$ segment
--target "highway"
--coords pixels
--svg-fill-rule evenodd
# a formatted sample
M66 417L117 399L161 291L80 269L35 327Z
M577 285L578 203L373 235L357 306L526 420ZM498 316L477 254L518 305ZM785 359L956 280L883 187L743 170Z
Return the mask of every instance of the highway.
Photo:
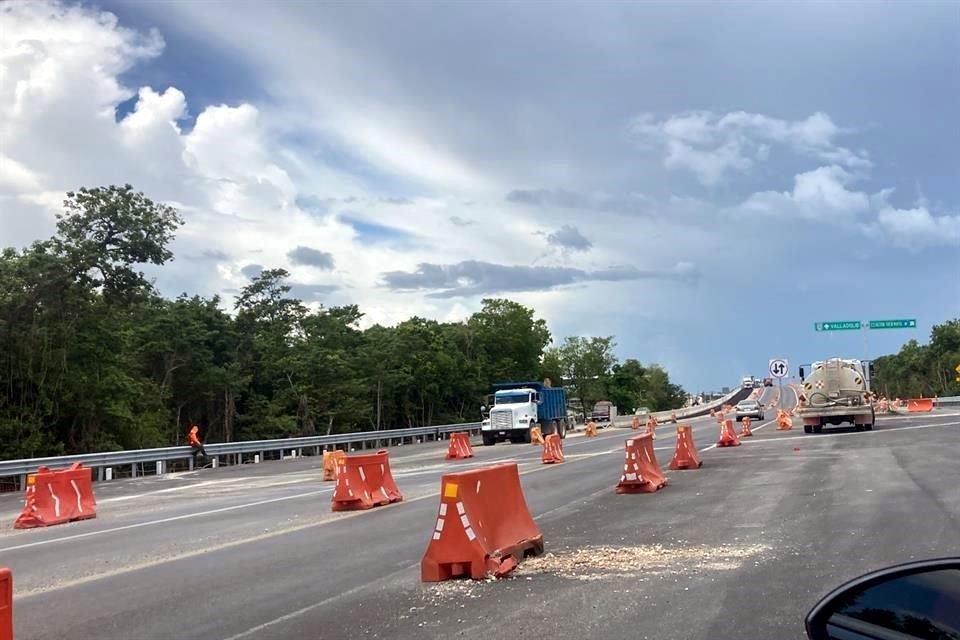
M406 501L364 512L330 513L331 482L320 481L320 459L310 458L97 484L98 518L31 532L11 529L23 498L9 495L0 500L0 566L10 566L15 576L15 639L32 640L74 637L204 640L323 638L442 638L491 634L523 638L556 635L615 638L802 638L802 617L824 591L868 570L910 559L956 554L960 530L960 495L954 489L960 474L951 452L960 444L960 414L945 411L926 415L880 417L874 432L804 435L801 427L779 432L771 420L754 426L754 436L735 448L713 448L720 430L710 417L690 420L704 464L699 471L668 472L669 486L652 495L616 495L613 490L623 467L623 442L630 429L602 429L598 437L568 436L563 465L541 465L539 447L527 445L476 446L473 460L445 462L443 442L392 448L393 473ZM527 501L545 537L546 555L523 563L513 578L496 581L420 584L419 562L435 524L441 473L506 461L518 462ZM662 425L654 445L664 468L674 448L673 426ZM779 405L793 406L796 396L785 386ZM763 402L775 400L777 389L765 389Z

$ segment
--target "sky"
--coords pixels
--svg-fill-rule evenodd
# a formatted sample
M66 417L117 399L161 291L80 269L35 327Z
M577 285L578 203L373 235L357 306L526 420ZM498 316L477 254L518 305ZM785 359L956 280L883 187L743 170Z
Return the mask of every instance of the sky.
M186 221L173 244L175 261L152 273L161 293L233 296L265 267L290 270L294 293L313 305L359 304L366 324L394 324L414 315L452 322L470 316L486 297L508 297L529 306L548 322L556 341L571 335L616 335L618 357L658 363L690 391L732 386L744 375L763 375L771 358L786 358L794 365L832 356L869 358L894 351L907 339L927 340L932 325L960 316L960 124L960 6L950 2L502 2L149 2L122 0L86 4L11 0L0 4L0 246L23 246L50 235L65 192L83 186L130 183L155 200L175 205ZM916 330L815 332L814 322L917 318Z

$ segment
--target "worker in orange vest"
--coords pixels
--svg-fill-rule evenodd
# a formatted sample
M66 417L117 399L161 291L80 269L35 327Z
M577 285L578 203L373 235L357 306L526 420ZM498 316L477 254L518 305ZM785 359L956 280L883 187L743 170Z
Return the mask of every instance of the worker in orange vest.
M199 428L197 425L192 425L188 435L188 443L193 449L192 453L195 461L198 454L202 454L205 458L207 455L201 441L198 436Z

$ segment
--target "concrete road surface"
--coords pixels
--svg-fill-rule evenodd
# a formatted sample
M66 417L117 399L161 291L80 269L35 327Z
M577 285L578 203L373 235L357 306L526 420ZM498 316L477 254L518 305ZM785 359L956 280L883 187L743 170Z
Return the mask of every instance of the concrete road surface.
M429 638L494 634L522 638L558 634L613 638L800 638L802 617L819 595L846 578L898 561L956 553L960 496L953 488L959 476L951 452L960 441L960 414L936 413L925 416L882 418L873 432L805 435L798 428L784 433L768 422L754 427L755 437L736 448L712 449L719 430L709 417L690 421L705 464L701 470L669 473L670 485L653 495L614 495L613 488L622 470L624 429L603 429L597 438L569 437L563 465L540 465L540 448L528 445L477 446L473 460L445 462L438 443L401 447L390 452L395 476L406 501L364 512L330 514L331 484L319 481L318 459L270 463L98 485L98 519L34 531L0 530L0 564L14 570L16 639L77 637L158 639ZM547 555L524 563L511 580L420 585L418 565L436 520L440 474L448 470L480 466L496 461L517 461L528 502L546 539ZM664 426L657 435L657 456L665 466L674 447L673 428ZM0 499L0 521L12 523L18 503ZM781 405L792 406L796 397L785 387ZM777 389L766 389L764 401L772 401Z

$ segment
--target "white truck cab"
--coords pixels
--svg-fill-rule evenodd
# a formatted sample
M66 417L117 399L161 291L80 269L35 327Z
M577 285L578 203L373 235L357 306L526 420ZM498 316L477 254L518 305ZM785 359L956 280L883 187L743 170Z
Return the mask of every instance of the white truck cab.
M484 422L481 426L481 430L490 435L485 437L485 441L492 437L501 436L514 437L518 434L529 434L529 429L531 425L536 423L538 418L537 397L537 390L530 388L520 388L496 391L493 397L494 403L489 412L489 422Z

